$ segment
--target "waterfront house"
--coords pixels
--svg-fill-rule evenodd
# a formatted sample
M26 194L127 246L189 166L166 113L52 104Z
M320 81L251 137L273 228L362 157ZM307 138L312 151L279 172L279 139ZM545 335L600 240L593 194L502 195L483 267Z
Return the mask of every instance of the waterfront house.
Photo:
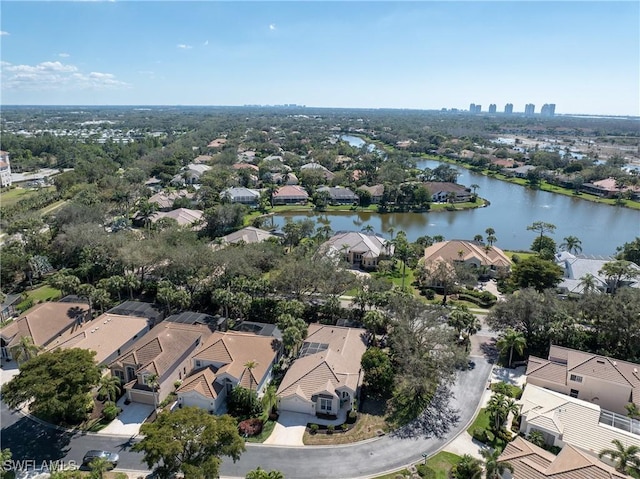
M362 232L342 232L335 235L321 245L320 250L323 254L333 257L341 258L354 267L361 267L367 269L373 269L377 268L379 260L393 255L394 249L392 244L384 238L375 235Z
M368 192L371 196L371 204L379 204L382 200L384 193L385 188L383 184L379 184L371 186L360 186L358 189Z
M300 186L294 185L286 185L279 188L272 195L272 201L274 205L289 204L306 204L309 198L309 196L305 189Z
M348 188L340 187L330 187L324 186L317 189L318 192L326 192L329 196L330 204L335 205L351 205L359 203L359 197L352 191Z
M260 193L258 190L241 187L232 187L224 190L220 193L220 197L224 200L226 200L232 203L238 203L253 206L257 205L259 201L260 197Z
M470 201L472 194L470 189L456 183L446 182L424 182L423 184L430 194L433 202L446 202L453 201L454 203L458 203Z
M502 250L494 246L490 246L471 241L459 240L453 240L449 241L439 242L425 248L424 261L426 267L437 261L445 261L449 263L462 263L475 269L482 269L484 275L490 276L494 276L500 272L508 272L511 266L511 261Z

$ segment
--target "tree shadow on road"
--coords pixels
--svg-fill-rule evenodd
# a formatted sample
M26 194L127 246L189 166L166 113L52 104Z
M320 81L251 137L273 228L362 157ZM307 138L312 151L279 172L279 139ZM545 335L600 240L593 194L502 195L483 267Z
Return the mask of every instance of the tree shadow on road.
M74 435L73 433L43 426L41 424L24 417L15 423L1 430L1 434L3 447L9 447L11 451L13 460L34 460L38 462L62 459L67 455L70 449L69 443Z
M442 386L437 389L429 406L424 410L420 416L410 423L395 430L392 435L403 439L423 437L427 438L432 437L440 439L446 435L451 429L457 425L460 420L459 410L450 407L449 405L454 395L448 387Z

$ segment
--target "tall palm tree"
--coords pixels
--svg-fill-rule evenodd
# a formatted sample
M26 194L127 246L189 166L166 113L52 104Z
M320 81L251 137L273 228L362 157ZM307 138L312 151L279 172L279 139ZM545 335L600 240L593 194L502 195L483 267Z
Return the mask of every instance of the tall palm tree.
M154 412L158 407L158 403L157 392L159 389L159 376L156 374L152 374L147 377L146 384L150 387L151 387L153 393L154 407Z
M498 432L502 427L505 421L507 420L509 413L516 414L519 412L519 407L513 399L499 393L495 393L490 399L487 405L487 411L493 420L492 428L494 432Z
M543 447L546 441L542 432L538 430L533 430L527 435L527 440L533 444L540 447Z
M275 384L270 384L266 389L264 394L261 400L263 407L266 413L269 414L273 411L277 403L277 396L276 394L277 390Z
M484 459L485 463L486 479L501 479L505 471L508 470L513 474L514 468L510 463L498 460L501 452L497 449L482 449L480 453Z
M631 471L640 472L640 447L633 445L626 448L619 439L615 439L611 442L615 445L615 449L604 449L599 453L599 457L609 456L615 463L615 467L619 472L630 475Z
M577 237L573 236L566 236L562 244L560 244L560 248L570 253L578 254L582 252L581 241Z
M120 391L120 378L109 374L102 377L100 383L98 393L102 396L106 396L108 401L112 401L115 402L117 395Z
M579 285L582 287L584 292L588 293L597 291L596 278L593 274L587 273L580 278Z
M481 187L477 184L471 184L470 187L472 188L474 196L476 193L477 189L478 189Z
M482 235L478 234L476 234L473 239L473 241L480 243L482 243L484 240Z
M498 339L497 346L501 353L505 353L509 349L509 360L508 367L511 368L514 349L519 355L522 355L526 346L526 340L523 334L512 329L508 329L503 336Z
M249 372L249 382L250 380L249 386L249 390L252 390L253 382L253 377L252 370L256 368L258 366L258 362L255 360L248 360L244 365L244 366Z
M481 461L468 454L464 454L461 459L451 470L451 476L456 479L481 479L482 471Z
M18 364L25 362L34 357L40 352L42 348L34 344L33 340L31 336L24 336L20 338L20 342L11 349L11 354Z
M141 283L137 276L133 274L126 274L123 278L123 287L128 289L129 293L129 296L132 301L133 298L133 291L140 288Z

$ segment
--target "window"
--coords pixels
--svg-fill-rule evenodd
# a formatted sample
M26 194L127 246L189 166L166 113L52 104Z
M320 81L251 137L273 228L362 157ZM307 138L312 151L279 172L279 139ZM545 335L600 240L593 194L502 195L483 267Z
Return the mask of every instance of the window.
M320 398L320 410L323 411L330 412L332 409L332 400L330 399Z
M579 392L578 390L572 389L570 391L570 396L574 398L578 398Z
M201 361L199 360L195 360L195 366L196 368L200 368L201 366Z
M570 376L570 380L576 382L581 383L583 378L582 377L577 375L571 374Z

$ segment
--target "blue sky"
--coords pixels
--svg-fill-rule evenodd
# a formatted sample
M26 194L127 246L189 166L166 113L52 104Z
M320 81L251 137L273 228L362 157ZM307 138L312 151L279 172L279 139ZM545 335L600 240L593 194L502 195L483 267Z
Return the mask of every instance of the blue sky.
M172 105L227 105L296 103L308 106L437 109L445 107L467 109L470 103L481 104L484 112L494 102L500 112L509 101L516 111L523 111L525 103L535 103L537 113L543 103L556 103L556 113L640 115L640 2L475 2L372 2L352 1L330 2L154 2L148 1L84 2L20 2L3 0L0 29L2 71L1 104Z

